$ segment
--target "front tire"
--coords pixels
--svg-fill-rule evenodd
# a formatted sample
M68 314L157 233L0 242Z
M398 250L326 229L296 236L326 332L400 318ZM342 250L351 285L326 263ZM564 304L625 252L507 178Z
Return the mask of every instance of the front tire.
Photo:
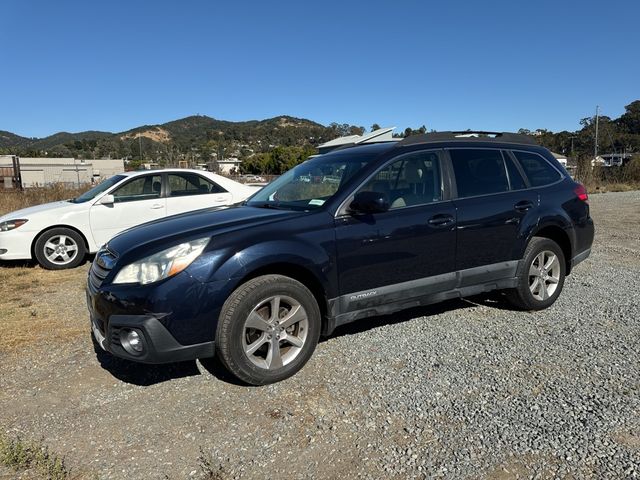
M58 270L78 267L85 259L86 253L86 247L83 238L75 231L67 228L57 227L46 231L39 236L36 241L34 247L34 251L36 259L43 268L51 270Z
M219 320L216 335L216 352L225 367L234 375L248 384L261 385L277 382L292 376L301 369L311 356L318 342L321 324L321 316L318 305L312 293L301 283L288 277L279 275L264 275L251 280L242 285L231 294L223 306Z
M566 272L566 266L564 254L559 245L552 240L542 237L534 237L530 242L525 251L524 257L517 271L518 283L517 287L506 292L506 296L509 302L517 308L525 310L541 310L547 308L553 304L561 293L564 283Z

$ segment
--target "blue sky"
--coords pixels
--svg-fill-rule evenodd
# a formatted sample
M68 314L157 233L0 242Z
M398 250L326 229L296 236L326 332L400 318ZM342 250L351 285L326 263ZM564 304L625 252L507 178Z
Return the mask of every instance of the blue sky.
M4 0L0 6L0 129L28 136L45 136L58 131L108 130L121 131L143 124L161 123L193 114L202 114L225 120L261 119L284 114L307 118L326 124L334 121L369 127L373 122L400 128L426 126L437 130L458 129L515 130L519 128L578 129L580 118L593 115L597 103L603 113L615 118L625 111L623 106L640 97L640 43L637 35L640 1L506 1L462 2L408 1L401 2L213 1L50 1Z

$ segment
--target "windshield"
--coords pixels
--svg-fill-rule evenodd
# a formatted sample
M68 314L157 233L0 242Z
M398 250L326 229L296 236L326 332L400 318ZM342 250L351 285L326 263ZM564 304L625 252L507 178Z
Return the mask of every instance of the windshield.
M68 201L75 203L83 203L89 201L93 199L98 195L104 192L122 180L127 177L123 175L115 175L102 182L86 192L79 196Z
M296 210L310 210L320 208L325 202L331 198L357 173L376 156L369 153L349 154L344 151L339 154L326 154L308 160L288 171L255 194L246 204L250 206L266 208L278 208Z

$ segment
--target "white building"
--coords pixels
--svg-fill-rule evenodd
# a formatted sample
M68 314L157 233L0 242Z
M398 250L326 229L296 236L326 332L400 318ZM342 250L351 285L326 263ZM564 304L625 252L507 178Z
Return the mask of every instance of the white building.
M232 170L235 169L235 174L239 173L242 161L235 157L230 157L217 161L218 169L218 174L224 174L228 175L232 174Z
M554 153L556 152L551 152L552 154L561 165L566 168L567 166L568 160L566 156L560 154Z
M19 163L23 187L43 186L56 183L73 184L81 184L96 183L113 175L124 171L124 159L97 159L89 160L70 158L45 158L19 157ZM7 176L7 172L12 170L12 155L0 156L0 169L3 173L3 176ZM6 186L12 183L2 179L1 183Z

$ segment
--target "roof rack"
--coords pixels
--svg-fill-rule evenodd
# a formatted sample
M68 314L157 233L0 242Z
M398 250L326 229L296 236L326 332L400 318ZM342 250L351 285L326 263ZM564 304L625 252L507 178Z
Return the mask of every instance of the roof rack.
M409 145L422 143L448 141L469 141L473 142L477 141L484 142L489 141L524 144L537 145L535 139L527 135L507 132L473 131L445 131L443 132L436 132L410 136L402 140L398 145Z

